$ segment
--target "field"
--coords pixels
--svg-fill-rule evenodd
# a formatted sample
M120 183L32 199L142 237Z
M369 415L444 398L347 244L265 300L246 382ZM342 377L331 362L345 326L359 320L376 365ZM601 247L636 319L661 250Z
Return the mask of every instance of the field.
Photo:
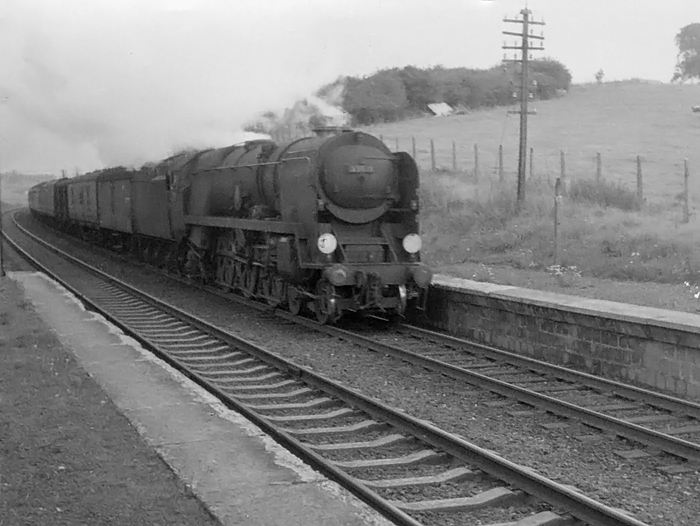
M652 283L681 286L672 295L700 292L700 218L695 214L700 198L700 115L691 111L691 106L700 104L700 87L632 81L574 86L564 98L532 103L538 114L530 116L529 144L534 150L534 171L527 185L527 203L518 215L514 205L518 136L518 115L507 116L506 107L447 117L430 117L370 127L367 131L382 136L387 144L411 152L411 137L415 138L421 171L422 221L425 261L441 271L479 280L548 289L623 301L629 300L621 292L607 298L605 289L614 283L641 284L653 291ZM560 174L560 153L565 152L567 190L560 209L560 265L555 269L553 234L554 181ZM682 223L684 158L689 160L690 223ZM636 200L636 157L642 155L644 203L639 207ZM669 300L658 301L658 291L648 300L635 292L630 302L687 309ZM497 151L503 143L505 181L500 184L497 169ZM477 181L473 174L475 142L480 146L480 173ZM430 170L430 139L434 140L438 170ZM595 182L597 152L602 156L602 181ZM452 169L452 140L456 142L458 171Z
M560 150L566 153L566 172L569 177L593 177L596 169L596 153L601 152L603 163L603 176L608 179L619 179L631 185L635 183L636 155L643 156L645 196L652 201L671 202L682 189L683 177L683 159L687 158L700 179L700 115L691 112L691 106L700 104L700 85L675 85L629 81L614 83L575 85L565 97L547 101L535 101L530 105L538 114L529 116L529 146L534 149L534 177L555 178L559 175ZM422 168L430 168L430 138L435 142L437 166L452 168L452 140L457 144L458 168L471 174L473 167L473 144L479 144L481 175L495 179L498 145L503 144L506 176L514 179L517 166L519 115L507 115L508 108L503 107L447 117L430 117L369 127L365 130L381 136L394 149L398 137L400 149L411 152L411 136L416 138L418 161ZM700 181L691 182L691 188L700 196Z

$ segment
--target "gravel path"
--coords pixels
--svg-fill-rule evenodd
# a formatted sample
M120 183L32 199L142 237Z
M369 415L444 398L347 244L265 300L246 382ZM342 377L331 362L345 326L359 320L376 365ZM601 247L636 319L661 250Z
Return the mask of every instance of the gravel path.
M511 460L530 467L557 481L575 486L590 496L631 513L638 519L656 525L697 525L700 514L700 472L668 476L657 471L657 467L674 463L674 459L665 455L656 455L631 461L622 459L614 451L632 448L625 441L607 438L598 443L581 442L575 436L590 434L590 430L578 424L562 429L546 430L541 424L560 422L555 416L536 412L530 416L513 416L508 413L518 408L493 408L486 403L498 400L497 396L476 391L459 382L402 362L285 323L275 318L180 285L145 270L72 248L73 253L184 309L215 323L232 332L319 372L420 418L430 420L443 429L462 436ZM60 243L75 247L72 243Z

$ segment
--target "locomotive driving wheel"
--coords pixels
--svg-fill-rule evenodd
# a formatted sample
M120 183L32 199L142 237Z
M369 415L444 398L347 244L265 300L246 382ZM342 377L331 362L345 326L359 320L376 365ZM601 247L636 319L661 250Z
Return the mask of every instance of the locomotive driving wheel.
M318 322L322 324L334 324L341 316L341 312L337 304L337 296L335 288L327 279L323 278L317 282L316 291L316 297L314 303L314 308Z

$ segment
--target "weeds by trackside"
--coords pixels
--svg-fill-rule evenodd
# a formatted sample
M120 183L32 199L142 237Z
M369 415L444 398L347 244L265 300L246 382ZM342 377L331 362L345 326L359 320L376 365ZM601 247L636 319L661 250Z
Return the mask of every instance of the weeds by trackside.
M684 283L685 287L687 287L695 299L700 299L700 285L694 284L689 283L691 282L685 281Z

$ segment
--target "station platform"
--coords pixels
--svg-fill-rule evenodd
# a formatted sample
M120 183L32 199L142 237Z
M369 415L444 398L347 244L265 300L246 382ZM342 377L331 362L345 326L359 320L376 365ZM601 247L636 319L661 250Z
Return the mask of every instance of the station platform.
M392 524L339 486L314 471L269 438L256 426L238 414L228 409L211 395L169 366L156 358L102 317L86 310L76 298L41 272L11 272L8 276L20 285L27 301L32 303L36 312L53 331L64 348L73 353L79 363L138 431L142 438L163 459L194 494L223 525L283 526L388 526Z

